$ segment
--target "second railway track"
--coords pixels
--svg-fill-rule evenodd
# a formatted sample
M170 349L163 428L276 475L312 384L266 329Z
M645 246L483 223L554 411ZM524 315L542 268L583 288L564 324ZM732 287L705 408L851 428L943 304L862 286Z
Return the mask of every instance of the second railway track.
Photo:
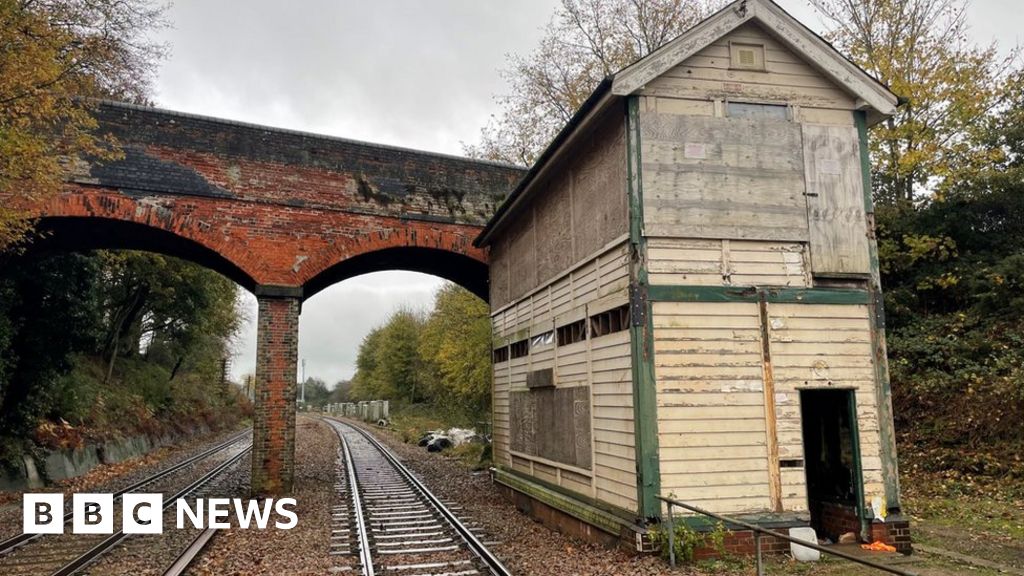
M119 530L111 535L70 534L70 513L65 515L65 534L33 535L21 534L0 543L0 574L9 575L67 576L82 571L114 549L129 536ZM170 509L178 498L194 497L241 461L249 453L251 446L250 432L243 432L222 443L156 473L115 493L115 501L125 493L143 491L164 493L165 511ZM116 517L114 523L115 528L120 526L119 506L115 506Z
M398 576L427 575L466 576L477 575L510 576L509 572L473 531L433 494L381 443L361 428L331 419L324 419L337 433L341 442L338 464L338 481L336 486L340 499L332 512L333 522L331 554L338 560L334 571L367 576L390 574Z

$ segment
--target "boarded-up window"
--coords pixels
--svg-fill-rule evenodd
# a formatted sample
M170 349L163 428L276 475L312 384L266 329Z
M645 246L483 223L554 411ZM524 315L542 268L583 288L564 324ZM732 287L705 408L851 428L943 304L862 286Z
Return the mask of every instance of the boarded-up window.
M503 346L493 350L493 362L496 364L508 361L509 359L509 346Z
M513 343L510 347L510 357L513 359L521 358L527 356L529 352L529 341L525 339Z
M869 274L869 257L863 181L860 162L858 133L854 127L803 124L802 128L804 150L808 224L812 273L823 275Z
M628 329L630 316L628 304L590 316L591 333L595 338Z
M676 115L649 111L641 114L642 174L644 194L644 227L647 235L664 237L790 241L807 241L807 217L800 126L796 123L768 117L722 118Z
M788 106L784 105L752 103L734 102L727 102L727 115L732 118L770 118L780 120L789 120L789 111Z
M590 390L588 385L564 388L544 388L510 394L510 447L512 451L586 469L591 469L590 402Z
M557 340L558 346L564 346L585 340L587 336L586 329L586 322L583 318L579 320L562 326L557 329Z

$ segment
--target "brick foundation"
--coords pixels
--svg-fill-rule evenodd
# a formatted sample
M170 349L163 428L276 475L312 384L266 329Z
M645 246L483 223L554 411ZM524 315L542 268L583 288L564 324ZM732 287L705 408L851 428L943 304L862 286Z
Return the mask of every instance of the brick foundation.
M554 530L586 541L607 547L620 547L635 552L654 552L644 528L623 523L617 535L599 528L569 513L496 481L495 486L521 512ZM896 547L898 552L908 554L912 552L909 522L900 516L891 516L887 523L873 522L870 526L871 541L879 540ZM831 524L826 530L840 530L839 534L852 531L859 536L860 528L855 508L834 504L826 507L825 516ZM735 556L753 556L756 552L756 544L753 530L733 530L725 536L723 543L725 553ZM764 554L789 554L791 544L784 539L761 535L761 549ZM779 520L765 527L786 535L790 526L807 526L795 518L787 520ZM705 545L694 550L694 560L710 559L719 556L719 550ZM834 538L821 530L819 537Z
M737 556L753 556L756 552L756 545L753 531L745 530L743 531L733 531L726 535L723 542L725 552L730 555ZM788 553L790 545L786 540L762 535L761 540L761 548L763 553L770 554ZM705 546L697 548L694 552L694 560L701 560L715 558L719 555L715 548Z
M255 495L277 495L289 493L292 489L294 469L296 389L296 379L298 348L298 321L301 301L297 298L258 296L257 355L254 423L253 429L252 470L251 492Z
M820 517L819 523L821 527L819 537L827 537L836 542L842 533L852 532L860 536L861 526L854 506L826 502L819 505ZM885 523L874 520L868 525L870 542L880 541L893 546L901 553L908 554L912 552L912 546L910 534L909 521L898 515L889 517Z
M861 528L855 506L830 502L823 502L818 505L818 514L817 523L820 527L818 538L829 538L835 543L843 533L852 532L859 537Z

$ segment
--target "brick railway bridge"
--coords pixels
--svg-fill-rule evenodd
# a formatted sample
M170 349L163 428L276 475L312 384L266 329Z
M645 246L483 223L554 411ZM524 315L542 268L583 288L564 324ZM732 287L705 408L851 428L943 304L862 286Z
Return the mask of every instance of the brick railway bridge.
M44 235L30 250L141 249L184 258L222 273L256 295L259 304L252 484L255 494L289 493L293 478L298 319L303 300L334 283L364 273L392 269L426 272L455 282L487 300L487 252L471 243L524 172L511 166L122 104L102 103L96 111L101 131L115 135L124 147L124 159L103 164L79 160L72 163L63 193L31 208Z

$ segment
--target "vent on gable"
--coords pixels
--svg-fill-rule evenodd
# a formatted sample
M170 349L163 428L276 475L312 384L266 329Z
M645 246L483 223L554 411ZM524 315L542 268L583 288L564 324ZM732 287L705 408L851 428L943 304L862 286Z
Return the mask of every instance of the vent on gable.
M730 43L731 68L747 70L756 70L761 71L765 70L765 49L763 45L756 44L734 43Z

